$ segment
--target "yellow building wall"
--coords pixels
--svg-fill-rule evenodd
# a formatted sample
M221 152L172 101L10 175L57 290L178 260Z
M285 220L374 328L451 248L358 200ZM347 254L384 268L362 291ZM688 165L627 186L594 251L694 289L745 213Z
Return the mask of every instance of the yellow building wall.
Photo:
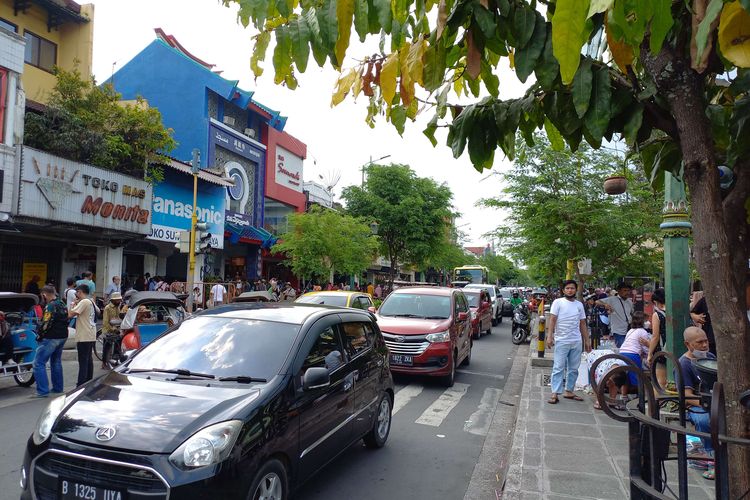
M24 13L19 11L18 15L14 15L13 2L9 0L1 0L0 5L0 17L18 26L18 34L23 36L25 30L29 30L40 37L44 38L57 45L57 66L66 70L72 70L77 60L77 68L83 76L90 77L92 73L93 53L93 31L94 9L93 4L81 5L81 15L90 19L88 23L81 24L69 21L48 32L47 27L48 12L36 4L32 4ZM25 64L22 80L27 99L46 104L50 92L54 88L56 80L53 74L29 64Z

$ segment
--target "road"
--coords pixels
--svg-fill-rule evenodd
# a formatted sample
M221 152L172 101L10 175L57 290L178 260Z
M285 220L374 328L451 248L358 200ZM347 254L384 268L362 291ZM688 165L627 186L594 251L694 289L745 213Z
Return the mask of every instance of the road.
M493 334L475 341L471 365L458 370L454 387L447 389L437 381L427 378L396 377L396 394L391 432L387 445L381 450L368 450L358 445L352 446L303 487L295 497L299 500L314 500L332 498L382 499L435 498L450 500L463 499L484 443L497 402L500 398L512 365L516 349L511 343L509 322L507 317L502 324L493 328ZM33 430L38 416L46 404L43 400L29 400L32 389L15 388L11 381L0 379L0 500L17 499L19 494L19 470L26 441ZM66 391L75 378L76 362L65 362Z

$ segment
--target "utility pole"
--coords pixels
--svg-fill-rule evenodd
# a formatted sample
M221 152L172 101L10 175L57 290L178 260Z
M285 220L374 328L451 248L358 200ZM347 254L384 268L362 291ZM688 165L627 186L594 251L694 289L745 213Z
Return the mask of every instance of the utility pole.
M690 277L689 262L689 248L688 243L692 228L688 215L687 200L683 182L675 177L669 172L665 172L665 203L663 213L663 221L660 226L664 239L664 267L667 323L666 328L666 344L670 352L679 358L686 350L683 341L683 331L688 326L689 310ZM669 362L667 369L668 378L673 379L673 368Z
M190 233L188 273L188 286L187 309L190 314L193 310L193 290L194 286L195 256L196 233L197 217L197 198L198 176L200 169L200 150L196 148L192 152L192 158L191 169L193 176L193 196L192 213Z

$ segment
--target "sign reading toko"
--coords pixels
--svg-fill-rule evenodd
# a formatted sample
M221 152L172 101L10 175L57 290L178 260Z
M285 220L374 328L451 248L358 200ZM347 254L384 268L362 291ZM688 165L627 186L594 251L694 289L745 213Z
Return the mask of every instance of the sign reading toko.
M166 170L164 181L154 185L153 192L152 230L148 238L154 240L172 242L179 242L179 232L189 230L193 212L192 203L193 194L192 189L192 177L177 172ZM199 180L197 217L200 222L205 222L208 226L208 231L211 235L211 247L216 248L223 248L224 236L224 217L226 194L226 188Z

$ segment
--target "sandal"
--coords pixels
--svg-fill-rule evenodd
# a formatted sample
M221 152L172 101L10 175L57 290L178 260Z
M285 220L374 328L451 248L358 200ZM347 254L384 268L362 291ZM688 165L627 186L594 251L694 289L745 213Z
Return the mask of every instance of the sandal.
M559 399L557 395L552 395L548 401L547 399L547 403L552 404L557 404L559 401Z
M708 480L715 480L715 469L712 467L702 473L703 477Z
M601 406L599 405L598 401L595 401L593 405L593 408L597 410L602 410Z
M568 395L564 395L562 396L566 399L577 401L584 401L584 399L579 396L575 394L573 394L569 396Z

